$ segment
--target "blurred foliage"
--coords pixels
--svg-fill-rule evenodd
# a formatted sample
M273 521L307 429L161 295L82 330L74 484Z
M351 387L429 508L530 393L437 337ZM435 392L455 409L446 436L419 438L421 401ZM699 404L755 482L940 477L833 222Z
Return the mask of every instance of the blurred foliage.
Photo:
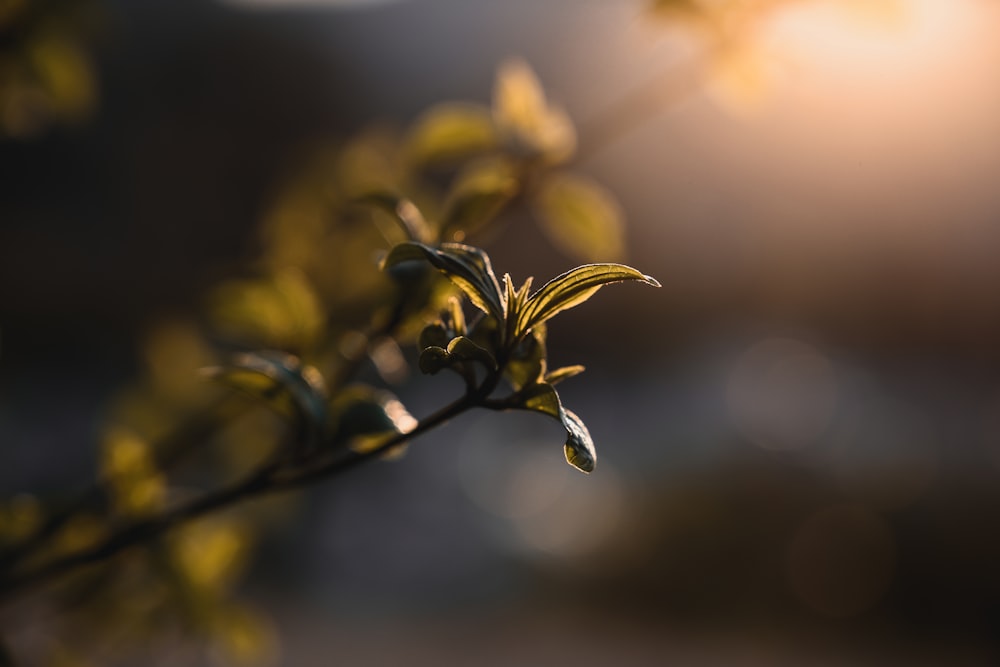
M335 146L322 147L281 190L259 228L260 254L246 272L216 285L205 298L205 317L164 322L151 330L142 349L146 374L112 403L100 442L97 485L78 499L19 496L0 506L0 596L35 587L11 636L13 653L33 664L82 664L114 655L151 654L180 637L198 638L194 654L227 664L268 664L277 659L277 641L265 618L237 600L238 582L250 563L254 545L295 506L295 498L281 495L252 505L241 501L325 479L370 458L398 458L412 438L471 408L535 411L552 417L564 427L566 461L586 473L597 463L594 443L580 417L564 407L553 385L581 372L583 367L547 368L546 322L560 312L584 302L605 284L630 280L658 286L654 279L619 263L586 264L555 278L533 292L530 278L517 289L509 275L498 278L485 251L467 243L510 216L534 214L559 250L588 261L618 259L624 252L622 213L610 192L567 167L576 147L576 133L566 113L550 102L529 66L513 60L499 69L492 107L462 101L434 106L403 130L378 124ZM410 376L409 345L417 345L416 367L424 373L455 372L464 380L465 393L422 421L414 417L390 388ZM43 640L16 629L30 626L34 616L46 618ZM12 27L21 15L16 7L5 12Z
M27 138L40 134L53 124L76 124L89 118L97 106L98 87L94 63L90 51L100 23L100 13L94 3L83 0L0 0L0 137Z

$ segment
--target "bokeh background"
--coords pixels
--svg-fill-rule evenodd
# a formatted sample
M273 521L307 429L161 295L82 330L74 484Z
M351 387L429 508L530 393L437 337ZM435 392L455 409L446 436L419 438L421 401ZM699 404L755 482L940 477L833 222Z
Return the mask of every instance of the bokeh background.
M987 0L757 3L762 18L743 23L738 47L708 56L699 30L634 0L412 0L391 3L275 0L93 0L71 19L88 60L71 80L90 82L38 128L6 108L0 155L0 491L42 493L80 485L94 473L97 434L112 398L142 369L142 337L162 320L203 309L209 288L241 270L260 248L256 228L282 185L312 152L379 120L403 125L433 103L456 98L488 102L496 65L512 55L524 58L579 126L581 151L575 165L617 193L628 220L628 263L659 278L664 289L612 288L550 326L550 346L555 364L584 363L588 372L564 386L563 399L587 420L599 448L599 469L587 478L562 462L560 427L531 415L471 414L422 439L399 462L375 464L313 491L260 549L241 592L269 616L280 638L281 664L679 665L991 665L1000 659L1000 364L1000 4ZM518 277L549 277L574 265L526 221L514 221L487 246L497 267ZM398 392L418 417L447 401L454 384L416 376Z

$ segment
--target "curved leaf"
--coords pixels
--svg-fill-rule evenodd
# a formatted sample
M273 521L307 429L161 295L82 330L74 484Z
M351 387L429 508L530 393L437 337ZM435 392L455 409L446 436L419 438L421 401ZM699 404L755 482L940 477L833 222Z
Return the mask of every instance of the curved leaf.
M520 335L557 314L584 302L603 286L612 283L626 281L636 281L659 287L659 282L633 268L621 264L609 263L583 265L571 270L551 280L530 296L524 308L519 314L514 335Z
M379 445L388 437L400 433L407 433L415 427L417 422L393 393L362 385L347 387L331 405L335 425L331 439L334 444L345 444L357 451L366 451Z
M256 397L271 402L276 396L276 389L284 390L292 400L293 408L305 425L310 441L316 440L327 425L327 393L324 381L318 370L311 366L303 365L297 357L279 352L247 353L238 355L227 366L204 368L202 374Z
M567 462L583 472L588 473L592 472L596 465L596 450L592 439L587 428L580 418L575 413L564 409L562 413L562 421L567 430L567 440L564 446L564 451Z
M502 294L499 283L494 273L488 255L478 248L457 243L444 243L437 249L417 242L408 242L394 246L383 262L383 270L403 262L422 259L428 261L466 294L469 299L477 308L502 320L506 309L506 300Z
M564 408L555 389L545 382L529 386L517 394L522 401L520 407L545 414L559 420L566 430L567 438L564 444L564 452L567 462L584 473L590 473L595 469L597 457L594 443L586 426L576 414Z
M467 337L459 336L452 340L449 344L447 348L448 353L454 358L465 361L476 361L482 364L489 370L497 370L497 362L491 353L486 349L480 346Z
M581 365L571 365L573 366L562 367L553 371L546 373L544 377L544 381L552 385L555 385L565 380L584 372L585 367Z

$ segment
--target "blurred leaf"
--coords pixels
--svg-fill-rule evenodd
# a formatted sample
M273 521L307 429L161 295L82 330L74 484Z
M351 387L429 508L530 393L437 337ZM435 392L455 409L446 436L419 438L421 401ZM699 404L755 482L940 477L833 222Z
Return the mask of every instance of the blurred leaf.
M479 105L455 103L446 103L431 108L416 120L409 132L404 144L404 152L413 164L446 164L460 161L495 148L497 144L496 132L490 110Z
M374 205L390 214L399 225L409 239L426 243L432 241L433 235L429 226L418 207L410 200L396 193L389 191L370 192L357 201Z
M383 128L376 127L368 130L353 139L341 150L336 181L344 195L349 199L360 199L373 193L397 191L403 180L398 160L398 150L396 140L392 133Z
M518 183L516 171L507 158L498 157L479 160L467 165L456 177L447 199L441 225L441 238L449 238L450 234L457 232L468 235L490 222L517 193Z
M429 346L421 351L418 361L418 366L422 373L431 375L435 375L442 370L450 365L450 356L448 352L445 348L438 346Z
M493 111L497 126L504 135L512 152L521 153L549 164L557 164L571 158L576 146L575 129L564 111L549 104L541 85L531 68L522 60L514 59L506 62L499 69L494 89Z
M285 269L268 278L227 282L216 288L210 298L213 319L222 332L248 344L297 349L309 346L323 329L325 317L322 306L311 284L299 270Z
M621 209L613 195L595 182L581 176L563 172L548 176L540 185L533 198L534 209L543 229L556 246L568 254L589 261L619 259L624 253L624 224Z
M544 285L528 299L526 306L519 314L515 333L519 335L546 321L558 313L583 303L604 285L624 281L638 281L657 287L661 286L655 279L625 265L608 263L580 266L556 277Z
M96 82L90 61L81 49L70 40L60 37L50 37L36 41L29 52L33 68L47 93L54 114L62 120L74 122L86 118L91 112L96 104Z
M114 510L124 516L147 516L155 513L161 509L166 497L166 482L156 466L150 445L132 433L117 428L108 433L102 444L101 475L109 487Z
M20 494L0 503L0 544L17 542L27 537L35 531L41 523L43 516L42 509L37 499L33 496L25 494Z
M205 368L203 374L217 380L273 405L283 390L290 397L293 409L305 428L307 442L313 444L321 438L327 424L327 391L321 374L314 367L302 364L298 357L278 352L238 354L227 366Z
M426 260L443 273L452 282L461 289L476 307L503 320L505 309L505 300L501 294L499 283L494 273L488 256L480 249L470 246L454 243L444 243L437 249L421 244L412 242L395 245L383 262L383 268L387 269L403 262L418 260Z
M356 451L364 451L378 446L386 437L401 433L407 433L417 426L417 422L393 393L362 385L355 385L344 389L331 405L331 410L335 424L331 440L336 444L346 444Z
M224 659L223 664L256 667L276 664L279 653L277 635L267 618L245 607L233 607L222 610L213 620L215 638L221 649L221 655Z
M252 533L246 524L232 519L215 516L184 524L168 535L169 550L175 567L194 592L203 595L216 596L228 590L239 577L246 564L253 539Z

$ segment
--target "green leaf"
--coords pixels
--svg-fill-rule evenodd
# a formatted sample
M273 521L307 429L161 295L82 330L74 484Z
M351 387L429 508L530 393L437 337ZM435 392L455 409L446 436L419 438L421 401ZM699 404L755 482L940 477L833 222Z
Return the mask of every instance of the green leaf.
M429 242L433 237L430 227L418 207L409 199L395 192L386 190L381 190L368 193L357 199L358 202L375 206L390 214L410 240L422 242Z
M556 391L551 385L544 383L538 383L525 387L519 394L523 401L523 408L530 410L543 413L555 418L561 420L562 409L559 397Z
M434 375L444 368L451 368L464 377L468 377L472 370L465 362L479 362L489 370L494 371L497 367L497 362L490 352L466 337L460 336L451 340L445 348L433 345L427 347L419 354L418 365L422 373Z
M624 223L621 208L611 193L593 181L578 175L566 173L557 173L546 178L534 194L533 207L544 232L559 249L572 256L588 261L620 259L624 254Z
M486 349L480 346L467 337L459 336L452 340L447 347L447 352L454 358L464 361L475 361L484 365L487 369L492 371L497 369L497 362L491 353Z
M564 446L564 453L568 463L585 473L591 473L595 468L597 459L595 446L588 430L583 422L575 413L564 409L562 413L562 421L567 431L567 440Z
M383 269L387 269L403 262L423 259L429 262L465 293L470 300L477 308L503 321L507 301L502 294L499 283L494 273L488 255L478 248L456 243L444 243L437 249L420 243L409 242L395 245L383 262Z
M431 108L415 121L406 138L404 151L412 164L447 164L460 161L495 148L497 144L496 132L490 110L479 105L458 103L446 103Z
M418 360L418 366L422 373L431 375L435 375L443 369L450 365L451 359L449 352L444 348L437 346L429 346L421 351Z
M523 60L513 59L504 63L499 70L494 88L493 111L497 126L506 141L509 150L549 164L555 164L567 160L573 153L576 147L576 136L575 129L567 114L560 108L549 103L542 87L534 72Z
M205 368L201 371L205 376L228 385L252 396L272 403L282 393L291 398L292 408L307 428L308 439L315 442L327 425L327 393L322 376L314 367L302 364L298 357L278 352L238 354L227 366Z
M504 375L514 389L516 391L540 381L545 372L546 366L546 360L545 329L544 325L539 325L520 340L514 346L510 353L510 357L504 371Z
M519 187L515 169L506 158L493 158L476 161L466 167L457 175L446 202L441 227L441 238L449 238L450 233L460 230L465 235L474 232L492 220L517 192Z
M555 385L565 380L584 372L585 367L581 365L571 365L573 366L562 367L553 371L546 373L543 380L548 384Z
M657 280L623 264L606 263L584 265L571 270L551 280L529 297L527 303L518 316L515 336L520 335L557 314L584 302L603 286L612 283L626 281L638 281L657 287L661 287Z
M355 385L344 389L331 404L331 410L335 424L331 441L337 445L345 444L358 451L365 451L375 447L384 442L386 436L409 432L417 425L416 421L393 393L363 385Z
M568 463L585 473L590 473L595 469L597 457L595 446L586 426L576 414L564 408L555 389L549 384L542 382L527 387L517 394L522 408L542 413L559 420L565 429L567 436L564 446L564 453Z

